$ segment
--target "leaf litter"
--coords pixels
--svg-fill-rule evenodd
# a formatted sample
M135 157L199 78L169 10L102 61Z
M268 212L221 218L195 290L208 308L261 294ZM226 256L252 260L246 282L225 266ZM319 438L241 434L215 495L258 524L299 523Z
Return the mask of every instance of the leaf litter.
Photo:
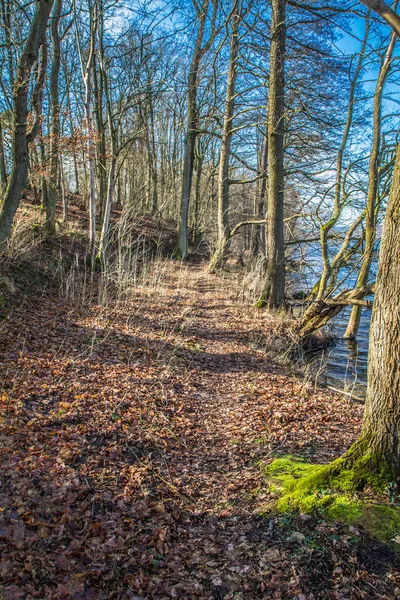
M124 300L86 307L68 302L50 291L40 296L27 296L4 320L0 338L2 385L0 395L1 429L0 597L6 599L66 599L151 598L222 599L290 598L295 599L400 598L400 581L397 558L387 548L368 538L362 531L326 522L318 515L259 516L264 505L274 497L263 483L260 465L278 454L293 453L324 463L345 450L358 435L363 407L349 404L349 400L318 388L305 392L303 382L269 357L252 341L270 326L270 318L260 311L239 303L227 292L226 284L194 265L182 275L179 265L171 263L166 284L156 290L138 286Z

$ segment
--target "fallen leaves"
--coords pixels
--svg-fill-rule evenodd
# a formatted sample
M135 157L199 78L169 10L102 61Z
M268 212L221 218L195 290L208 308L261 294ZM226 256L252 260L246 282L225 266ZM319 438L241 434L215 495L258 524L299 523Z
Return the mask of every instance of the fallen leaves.
M355 534L345 539L339 529L301 515L295 523L254 516L268 498L258 463L269 460L274 452L298 452L325 461L348 447L360 428L361 408L322 390L304 396L302 382L271 362L251 342L253 333L268 325L261 312L231 302L217 280L195 267L184 282L176 266L171 264L164 292L150 299L138 288L129 299L106 306L72 306L50 293L14 308L1 336L3 388L0 395L2 476L0 527L0 596L6 598L75 598L90 599L127 598L244 599L267 598L369 598L379 576L381 598L394 598L399 578L388 569L377 576L375 560L360 557L358 545L366 541Z

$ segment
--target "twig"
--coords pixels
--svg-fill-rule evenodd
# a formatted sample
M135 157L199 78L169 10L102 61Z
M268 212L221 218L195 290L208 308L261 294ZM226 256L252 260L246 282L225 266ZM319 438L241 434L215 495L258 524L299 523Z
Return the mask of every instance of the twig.
M365 399L359 397L354 395L350 392L340 389L330 385L327 385L326 387L331 390L338 393L345 395L355 400L364 404L365 403Z

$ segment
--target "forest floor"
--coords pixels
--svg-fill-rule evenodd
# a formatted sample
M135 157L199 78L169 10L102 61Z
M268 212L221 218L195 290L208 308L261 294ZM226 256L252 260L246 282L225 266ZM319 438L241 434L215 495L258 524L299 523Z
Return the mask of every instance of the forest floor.
M151 279L137 285L122 299L99 304L84 302L82 287L73 299L49 290L25 296L7 312L0 329L1 391L0 592L1 599L142 599L234 599L279 598L304 599L400 598L399 562L393 552L356 529L324 521L321 516L261 514L265 505L273 499L262 476L262 466L278 455L292 453L325 463L348 447L359 431L363 407L321 389L308 386L288 368L273 361L265 351L265 332L272 327L270 315L232 299L228 281L206 274L201 265L187 265L161 260Z

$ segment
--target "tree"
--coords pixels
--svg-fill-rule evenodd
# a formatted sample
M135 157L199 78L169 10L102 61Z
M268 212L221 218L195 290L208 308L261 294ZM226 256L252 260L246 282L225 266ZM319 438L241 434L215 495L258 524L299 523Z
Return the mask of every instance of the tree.
M354 459L358 454L368 470L387 481L395 481L400 473L400 403L399 399L400 381L400 327L400 238L399 234L400 214L400 145L397 152L393 183L385 217L382 237L370 334L370 343L368 369L368 387L363 425L360 437L348 454Z
M94 135L92 125L92 74L94 62L96 39L98 24L98 0L94 0L94 5L89 1L89 35L87 56L86 57L82 46L79 32L76 8L76 0L74 0L75 28L80 61L82 78L84 86L85 96L84 103L86 124L87 140L87 146L89 169L89 255L94 256L96 245L96 197L95 174L95 150Z
M50 79L51 126L49 181L48 179L46 213L46 225L47 229L50 234L54 233L55 229L57 186L59 166L59 149L60 127L59 75L61 58L60 47L59 25L62 9L62 0L55 0L54 12L51 27L51 32L53 48L53 52Z
M267 266L264 289L258 305L276 308L284 305L285 295L285 267L284 244L284 135L285 129L284 116L284 74L286 43L286 0L272 0L271 42L268 111L268 185L266 238Z
M31 131L27 132L28 104L28 99L31 75L33 67L38 57L40 48L45 42L45 34L49 17L51 12L54 0L43 0L36 4L35 14L19 61L13 89L14 94L13 107L12 169L0 210L0 244L4 244L9 237L14 217L20 202L22 192L26 185L28 172L29 151L28 147L29 137L32 142L37 133L40 121L37 119ZM40 88L36 86L34 93L39 93Z
M216 271L222 266L230 237L229 218L229 193L230 183L229 178L230 156L230 151L233 132L233 124L235 100L235 90L238 66L239 46L239 28L241 17L241 0L234 0L232 11L232 20L229 63L223 128L219 162L218 185L218 232L217 247L210 261L209 268L210 271Z
M188 79L188 88L187 125L184 149L181 198L178 226L178 238L176 250L176 254L182 258L186 257L188 250L188 223L189 207L193 173L196 141L199 127L198 120L197 95L200 64L202 58L211 46L215 33L215 21L218 1L214 0L213 5L213 11L210 36L207 42L203 44L206 29L206 25L210 2L209 0L203 0L202 4L198 4L197 0L193 0L198 20L198 29Z
M106 252L108 243L109 231L109 226L113 194L115 182L115 178L117 158L117 149L116 132L114 122L107 70L105 64L103 36L104 25L103 20L104 14L102 10L100 17L98 30L99 36L99 52L98 52L100 68L100 76L102 80L106 103L107 119L110 136L111 155L107 183L107 187L105 203L103 213L103 219L99 242L98 257L104 266Z
M356 441L344 455L327 466L320 472L298 483L302 490L314 489L333 481L337 487L360 489L370 486L381 490L392 482L398 485L400 473L400 372L400 238L399 234L400 218L400 145L398 145L390 195L385 215L379 258L375 295L370 332L370 342L368 366L368 382L364 415L361 433ZM400 36L400 17L396 15L395 20L392 11L380 13ZM381 2L364 2L374 10Z
M382 63L376 85L374 97L373 120L373 138L370 158L369 163L369 173L368 192L366 208L365 229L365 249L356 284L356 288L361 288L367 285L371 265L373 257L374 245L376 230L376 222L377 210L379 207L378 197L379 187L379 157L381 142L381 124L382 98L384 86L392 61L393 53L397 37L395 33L393 32ZM362 306L355 306L352 309L347 328L344 337L352 339L356 337L360 322Z
M381 485L392 481L396 481L400 474L400 403L399 399L400 383L400 245L399 227L400 223L400 144L397 149L394 174L388 206L386 210L380 250L375 296L370 333L370 343L368 367L368 386L363 424L360 436L343 459L357 465L355 470L357 478L364 482L376 478ZM382 16L394 30L400 36L400 17L381 1L364 2Z
M323 266L321 275L314 287L312 293L312 302L303 315L301 322L300 336L304 337L323 326L353 300L355 308L359 310L363 304L362 297L368 292L367 283L367 277L362 280L356 291L345 290L332 299L331 296L337 285L337 277L341 267L345 265L352 253L349 248L353 235L359 228L365 217L371 202L367 202L367 209L362 211L348 228L342 242L332 258L329 246L329 238L333 229L338 222L348 202L348 196L345 192L345 181L346 175L351 165L345 170L344 165L345 152L350 139L350 132L354 118L357 86L361 74L367 46L370 28L370 16L368 12L363 39L355 70L351 80L346 120L341 141L336 158L336 169L334 189L333 207L328 220L320 225L320 239L322 262ZM378 170L379 146L374 155L374 164ZM377 187L374 182L369 188L375 199ZM353 247L353 251L361 244L362 238L359 238L358 243ZM371 175L375 182L375 173ZM378 130L378 141L381 135ZM369 231L371 240L371 227Z

